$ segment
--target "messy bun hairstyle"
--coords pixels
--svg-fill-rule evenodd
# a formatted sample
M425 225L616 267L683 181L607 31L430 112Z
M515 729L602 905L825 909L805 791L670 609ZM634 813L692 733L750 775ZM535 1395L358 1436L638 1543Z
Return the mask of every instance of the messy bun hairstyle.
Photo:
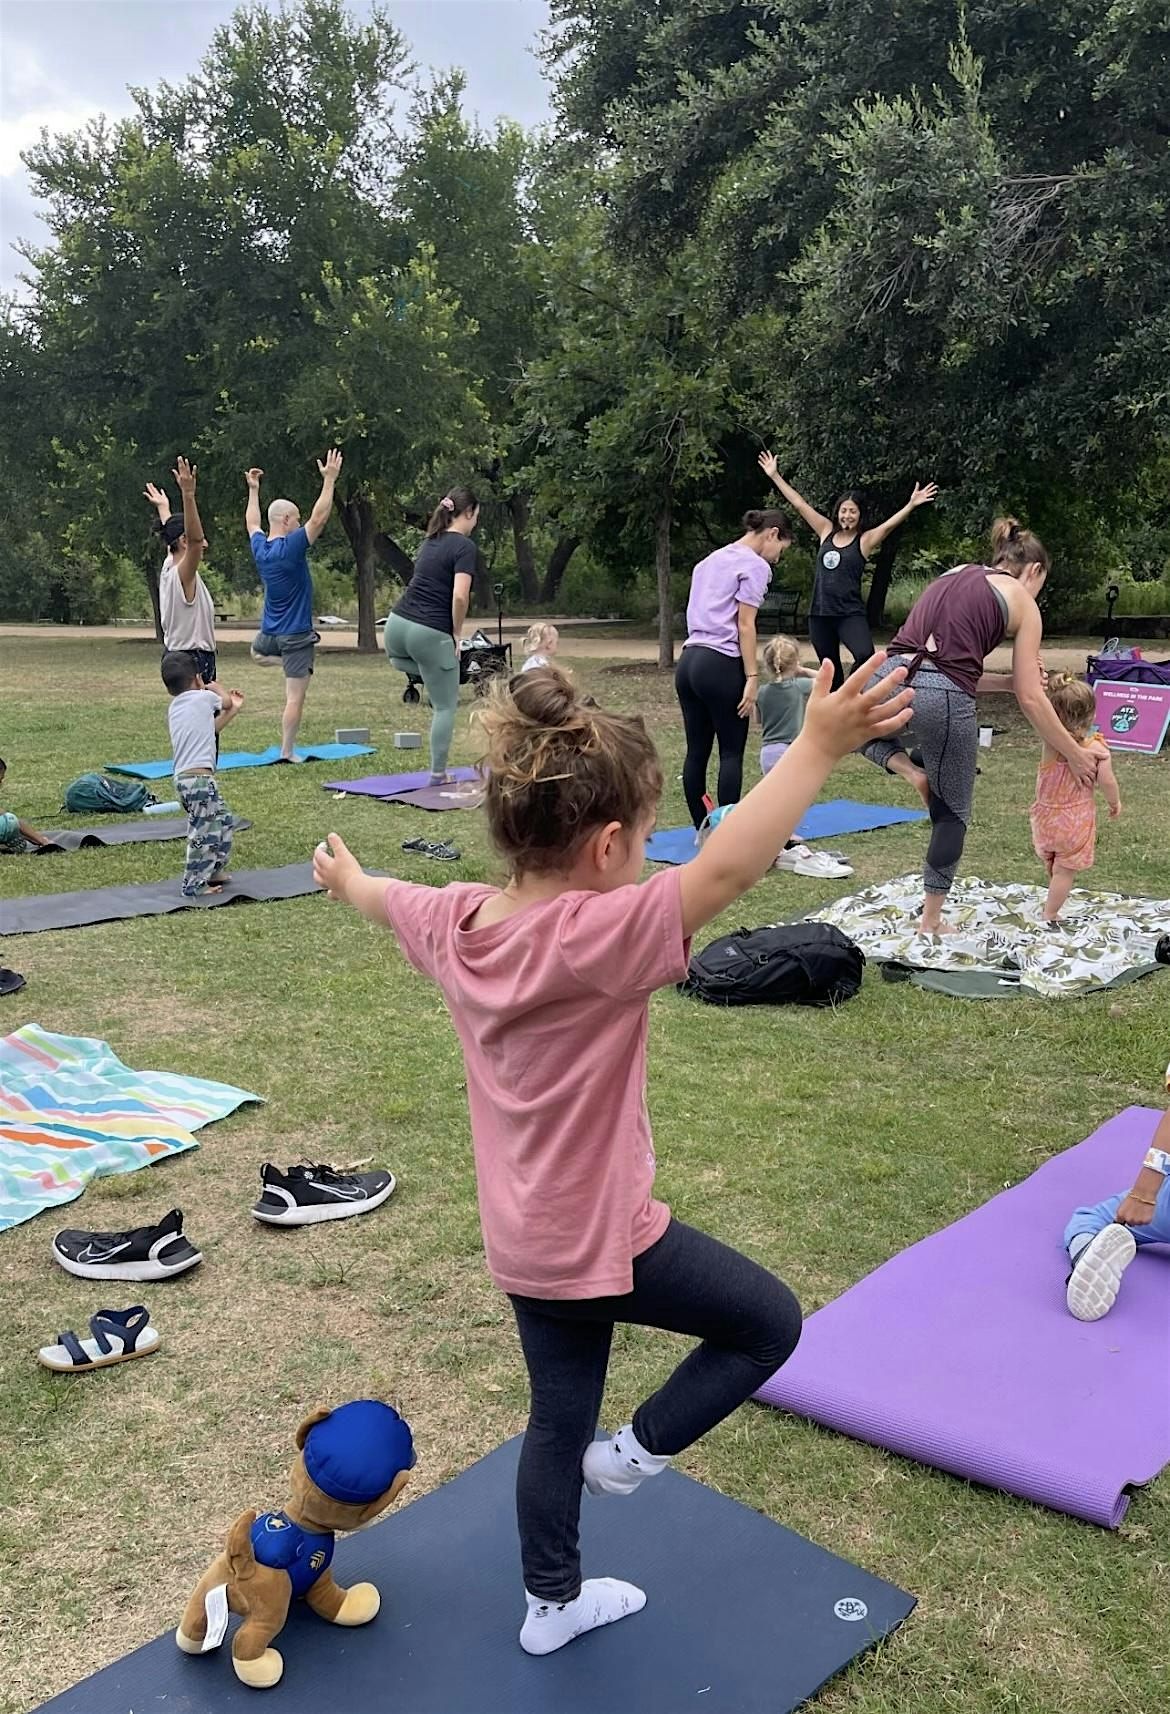
M578 693L567 677L555 667L542 667L495 685L474 716L484 736L485 805L492 839L514 877L569 871L590 833L612 821L631 831L652 814L662 791L663 777L658 755L641 717L608 712Z
M1046 547L1033 532L1025 528L1014 517L1006 516L995 519L991 531L992 566L1012 576L1019 575L1028 564L1039 563L1046 573L1050 568L1050 559Z
M1082 679L1064 672L1051 672L1048 679L1048 695L1056 714L1067 731L1074 734L1082 734L1090 728L1096 717L1096 700L1092 688Z
M794 539L792 526L786 514L776 508L750 509L742 516L742 527L745 533L759 533L775 528L781 540L790 542Z

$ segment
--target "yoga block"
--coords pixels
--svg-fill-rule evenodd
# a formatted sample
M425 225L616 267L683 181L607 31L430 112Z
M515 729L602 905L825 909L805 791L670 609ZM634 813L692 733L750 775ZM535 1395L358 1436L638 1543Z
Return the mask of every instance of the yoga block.
M335 741L339 743L366 744L370 743L370 728L341 728L335 730Z
M421 734L414 732L399 732L394 735L394 748L405 750L422 748L422 741Z

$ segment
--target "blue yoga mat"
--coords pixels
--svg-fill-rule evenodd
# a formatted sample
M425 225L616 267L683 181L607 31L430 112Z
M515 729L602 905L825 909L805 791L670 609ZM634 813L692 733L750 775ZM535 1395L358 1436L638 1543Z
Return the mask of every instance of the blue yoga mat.
M900 824L927 820L926 812L842 799L813 804L795 831L795 837L805 841L835 837ZM685 863L698 853L695 830L689 827L657 830L647 842L646 857L649 861L676 865Z
M296 755L306 761L335 760L374 753L374 746L340 743L331 743L296 748ZM280 762L280 750L278 746L272 746L261 752L227 752L220 755L216 772L276 764ZM157 780L171 776L174 768L171 759L152 762L124 764L105 764L105 772L147 780Z

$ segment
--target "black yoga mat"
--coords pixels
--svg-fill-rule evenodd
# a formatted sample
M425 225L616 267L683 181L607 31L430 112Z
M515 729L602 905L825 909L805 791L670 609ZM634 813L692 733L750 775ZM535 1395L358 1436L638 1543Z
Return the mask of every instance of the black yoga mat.
M208 909L236 903L289 899L320 891L312 876L311 861L282 867L237 872L221 893L184 898L179 876L156 881L51 895L29 896L0 903L0 937L173 912L184 909Z
M137 843L174 841L186 837L188 822L186 817L131 822L80 831L67 829L48 832L45 836L51 843L49 847L40 848L41 854L75 851L79 849ZM238 833L250 828L253 824L245 818L233 817L233 832Z
M323 1707L351 1714L550 1714L786 1714L900 1624L914 1608L914 1598L675 1471L652 1478L633 1496L583 1501L582 1540L586 1574L622 1576L647 1590L646 1609L539 1659L527 1656L516 1641L524 1609L513 1500L519 1439L509 1442L439 1489L340 1543L333 1568L343 1585L371 1578L383 1594L380 1616L363 1629L333 1629L297 1602L276 1645L285 1658L284 1677L274 1689L258 1692L239 1684L230 1665L228 1642L208 1656L183 1656L169 1632L42 1706L51 1714L254 1714L260 1702L274 1714L318 1714ZM99 1647L109 1636L96 1618L93 1638Z

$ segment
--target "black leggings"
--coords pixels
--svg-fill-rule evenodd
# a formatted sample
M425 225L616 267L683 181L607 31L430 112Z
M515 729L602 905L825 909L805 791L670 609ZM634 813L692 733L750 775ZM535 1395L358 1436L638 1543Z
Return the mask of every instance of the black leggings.
M588 1300L511 1297L531 1385L531 1411L517 1474L517 1509L525 1587L533 1595L556 1604L576 1598L581 1582L578 1525L582 1486L581 1461L598 1425L614 1323L631 1323L699 1337L701 1341L632 1417L633 1432L645 1450L659 1457L682 1451L748 1399L793 1353L802 1330L800 1306L787 1286L764 1268L708 1235L673 1219L661 1239L633 1261L633 1289L629 1294Z
M831 660L834 669L833 690L838 689L844 681L845 675L839 648L843 642L852 657L854 669L872 656L875 650L867 616L863 611L840 616L811 615L808 622L810 640L819 661Z
M683 650L675 674L676 690L682 710L686 740L686 752L683 768L683 786L689 812L697 829L707 815L704 801L708 765L715 740L719 747L717 799L720 806L738 802L742 791L743 761L750 722L737 712L747 683L742 658L697 645L687 645Z

